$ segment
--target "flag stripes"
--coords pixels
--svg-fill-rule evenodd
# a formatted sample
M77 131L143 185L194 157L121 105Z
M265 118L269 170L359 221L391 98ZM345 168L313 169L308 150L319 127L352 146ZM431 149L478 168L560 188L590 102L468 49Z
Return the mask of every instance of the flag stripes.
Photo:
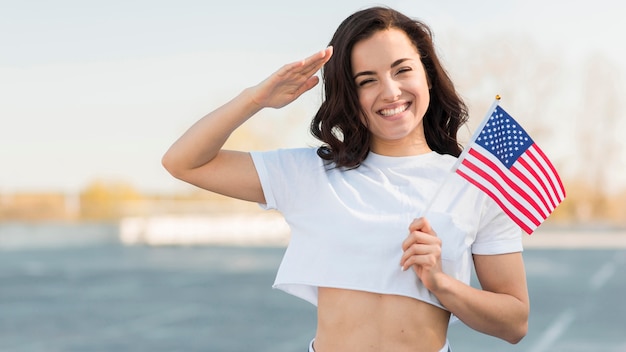
M555 209L565 199L565 190L558 174L551 162L523 128L505 111L499 106L497 98L472 138L468 146L462 153L452 170L484 192L496 202L507 215L527 233L531 234Z
M477 178L474 178L460 170L457 170L457 173L484 192L497 203L500 207L522 230L528 234L531 234L536 226L532 225L528 226L526 222L524 222L523 217L519 217L514 208L507 207L507 205L502 203L502 199L497 194L493 192L493 184L487 183L483 183L479 182Z
M485 151L480 145L475 145L468 152L456 171L473 184L489 194L511 218L527 233L532 233L549 214L549 210L545 208L540 196L530 187L498 161L496 157Z

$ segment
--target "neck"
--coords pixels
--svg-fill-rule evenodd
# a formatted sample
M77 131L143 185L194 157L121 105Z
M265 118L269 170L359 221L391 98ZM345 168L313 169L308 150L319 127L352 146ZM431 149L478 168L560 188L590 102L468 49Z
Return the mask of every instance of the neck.
M372 143L370 150L374 153L381 155L388 156L394 156L398 157L405 156L411 156L429 153L432 151L428 145L425 141L421 142L408 144L404 143L398 143L390 142L381 141Z

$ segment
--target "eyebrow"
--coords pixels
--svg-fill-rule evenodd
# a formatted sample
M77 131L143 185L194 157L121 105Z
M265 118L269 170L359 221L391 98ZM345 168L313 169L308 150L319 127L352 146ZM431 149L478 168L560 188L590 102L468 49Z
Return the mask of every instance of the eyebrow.
M376 73L373 71L363 71L354 75L353 79L356 79L361 76L373 75ZM395 61L391 64L390 68L393 68L408 60L410 60L410 58L402 58Z

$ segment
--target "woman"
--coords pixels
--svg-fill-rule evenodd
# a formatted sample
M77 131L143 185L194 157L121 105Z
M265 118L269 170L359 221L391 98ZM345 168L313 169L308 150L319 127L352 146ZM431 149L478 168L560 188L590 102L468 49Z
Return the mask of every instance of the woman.
M199 120L171 146L163 158L163 165L173 176L207 190L279 210L291 227L292 235L274 286L318 306L318 328L308 350L317 352L382 351L448 351L447 330L451 314L478 331L516 343L526 334L529 306L519 230L488 197L449 171L461 150L456 137L457 129L467 120L466 108L437 58L428 26L389 8L373 7L353 13L340 25L327 48L303 60L286 65L254 87L247 88L229 102ZM323 142L322 146L249 153L221 149L231 133L262 108L282 108L319 83L315 73L323 67L324 99L311 124L311 132ZM448 176L448 181L424 217L418 217L430 202L439 184ZM483 289L469 287L470 270L473 264Z

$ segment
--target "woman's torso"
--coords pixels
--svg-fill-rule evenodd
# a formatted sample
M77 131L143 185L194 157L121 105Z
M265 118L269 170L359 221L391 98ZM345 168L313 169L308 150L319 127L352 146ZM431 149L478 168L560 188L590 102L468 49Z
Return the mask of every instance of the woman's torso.
M344 170L325 167L313 150L285 150L254 155L269 207L277 209L283 214L291 229L291 239L273 286L317 305L317 287L331 287L411 297L443 308L435 297L422 285L413 271L400 271L401 246L408 233L408 226L414 218L421 216L427 203L434 198L441 183L447 183L426 216L442 241L442 267L445 272L462 281L469 280L471 261L470 249L484 199L475 191L452 177L446 182L454 158L433 153L413 157L393 158L371 154L358 169Z
M450 315L432 293L427 290L413 271L400 269L401 246L408 233L408 226L415 217L422 216L429 203L434 200L426 216L442 242L442 269L446 274L469 284L473 254L497 254L522 250L519 229L482 192L450 171L454 157L433 153L412 157L394 158L371 154L358 169L342 170L325 166L312 148L252 154L263 188L268 209L277 209L283 214L292 231L290 242L276 277L274 287L306 300L318 306L319 331L316 340L317 352L352 351L438 351L443 347Z
M406 296L378 294L369 292L320 287L318 293L318 323L315 341L315 352L339 351L346 352L386 351L403 352L437 352L445 345L450 313L432 305Z

